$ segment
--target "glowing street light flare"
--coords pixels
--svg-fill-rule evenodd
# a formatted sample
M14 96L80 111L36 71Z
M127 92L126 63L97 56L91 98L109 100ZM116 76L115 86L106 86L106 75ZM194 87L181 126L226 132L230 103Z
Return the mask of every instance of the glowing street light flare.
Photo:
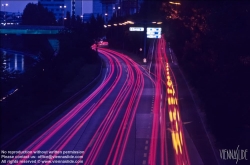
M182 4L178 2L173 2L172 1L168 2L171 4L180 5Z

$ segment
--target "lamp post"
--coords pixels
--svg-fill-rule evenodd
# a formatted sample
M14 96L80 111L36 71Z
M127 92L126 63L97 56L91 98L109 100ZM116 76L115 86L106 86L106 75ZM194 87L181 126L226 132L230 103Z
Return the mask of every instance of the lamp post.
M83 24L83 15L79 16L81 17L81 20Z
M113 11L114 9L116 13L116 18L117 16L117 11L120 10L120 6L116 7L117 6L113 7Z
M106 11L105 15L106 19L106 24L108 21L108 13Z
M64 17L64 11L66 7L66 5L62 5L64 6L59 6L62 10L62 17L63 21L62 19L63 23L63 27L64 25L64 19L65 15Z
M8 5L7 2L6 4L2 4L2 5L4 8L4 17L5 25L7 21L6 20L6 14L5 7L9 6Z

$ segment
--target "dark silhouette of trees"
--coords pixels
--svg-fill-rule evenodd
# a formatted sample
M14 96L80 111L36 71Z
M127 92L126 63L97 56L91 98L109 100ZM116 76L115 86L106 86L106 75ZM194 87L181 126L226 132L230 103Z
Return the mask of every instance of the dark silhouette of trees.
M67 11L66 16L66 20L64 20L64 24L66 28L70 28L71 26L71 16L69 11Z
M103 37L104 33L104 20L102 16L98 14L96 17L92 14L90 19L87 25L88 30L93 39L97 40L98 38Z
M47 10L49 9L42 7L44 6L39 3L37 4L36 4L31 3L27 4L23 12L22 20L22 24L25 25L56 25L56 20L54 14L51 12Z
M118 1L114 0L101 0L101 3L104 4L114 4Z
M250 35L247 30L250 29L250 3L246 2L235 2L231 1L213 2L204 1L198 2L182 2L182 6L177 6L166 3L161 6L164 12L168 27L167 39L170 43L183 69L189 77L190 82L197 90L199 95L204 103L204 107L208 123L216 138L220 147L232 147L238 145L249 146L249 142L246 139L250 126L250 105L248 100L250 97L250 79L248 78L250 74L250 51L247 45L249 42Z

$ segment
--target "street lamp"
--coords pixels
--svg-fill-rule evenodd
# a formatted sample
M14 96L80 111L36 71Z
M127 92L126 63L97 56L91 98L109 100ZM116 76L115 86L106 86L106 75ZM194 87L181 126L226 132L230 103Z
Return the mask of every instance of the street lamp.
M59 6L62 10L62 17L63 21L62 19L63 23L63 27L64 25L64 21L65 17L64 19L65 15L64 17L65 13L64 15L64 10L66 7L66 5L62 5L64 6Z
M106 16L106 24L108 21L108 13L103 14Z
M9 6L8 5L7 2L6 4L2 4L2 5L4 8L4 17L5 25L7 21L6 20L6 14L5 7Z
M120 6L116 7L113 7L113 9L114 9L116 13L116 18L117 16L117 11L120 10Z
M180 5L182 4L178 2L170 2L172 1L168 2L171 4Z
M81 17L81 21L83 22L83 15L79 16Z

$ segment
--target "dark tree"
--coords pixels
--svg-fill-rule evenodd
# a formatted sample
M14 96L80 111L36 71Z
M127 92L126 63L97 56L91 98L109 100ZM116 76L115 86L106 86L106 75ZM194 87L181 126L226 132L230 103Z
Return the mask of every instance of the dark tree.
M47 10L49 9L42 7L44 6L39 3L37 4L36 4L31 3L27 4L23 12L22 20L22 24L25 25L56 25L56 20L54 14L51 12Z
M93 39L96 39L100 37L103 37L104 31L104 21L102 16L101 15L97 15L97 17L95 17L92 13L88 26L88 30L90 34Z
M66 20L64 20L64 23L65 27L70 28L71 26L71 18L69 10L66 14Z
M114 0L101 0L101 3L104 4L114 4L118 1Z

